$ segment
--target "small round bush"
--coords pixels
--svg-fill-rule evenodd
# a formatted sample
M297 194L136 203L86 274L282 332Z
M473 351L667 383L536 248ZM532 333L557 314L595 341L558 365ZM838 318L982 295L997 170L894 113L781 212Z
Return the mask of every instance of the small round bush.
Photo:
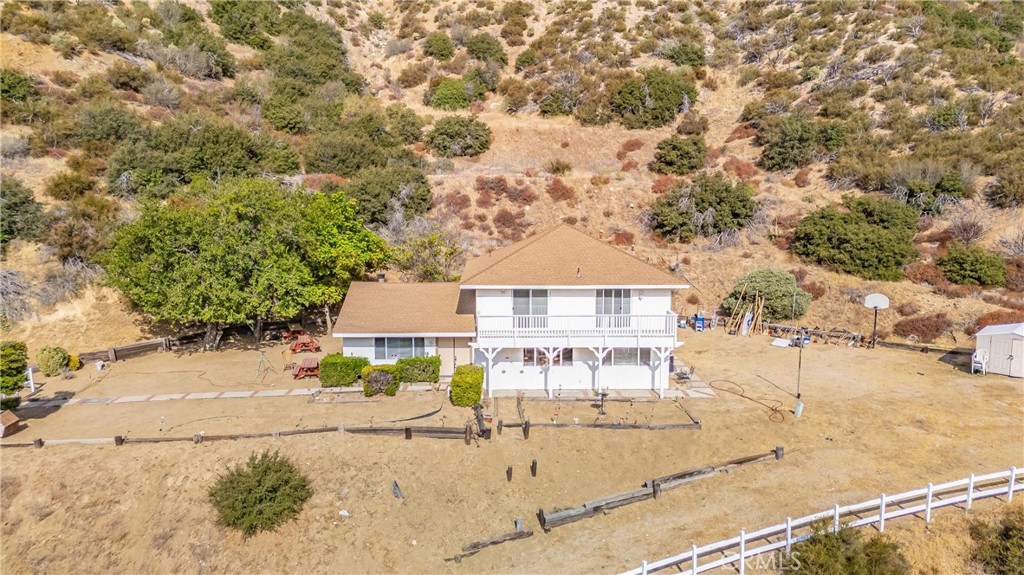
M453 405L466 407L470 407L480 402L482 396L482 392L484 376L483 367L475 365L461 365L456 367L451 383L451 400Z
M252 454L246 463L227 470L209 491L209 495L223 525L242 531L247 538L259 531L272 530L283 522L298 515L305 501L311 497L312 493L308 480L291 461L276 452L264 451L261 455Z
M72 354L69 356L68 369L72 371L76 371L81 368L81 362L80 357L76 354Z
M688 137L672 136L658 143L651 169L658 173L678 175L686 175L702 168L707 155L707 148L703 136L692 136Z
M38 93L35 87L32 77L21 73L17 71L4 69L0 71L0 101L20 102L33 99L37 97Z
M977 246L957 242L950 245L946 256L939 258L936 263L950 282L963 285L1000 286L1004 284L1006 279L1006 268L1004 262L999 256L992 254Z
M64 171L55 175L48 180L45 185L45 192L51 197L58 200L68 201L82 196L88 192L93 190L95 186L95 181L85 175L78 172Z
M435 32L428 35L425 41L424 48L424 54L441 61L447 61L453 56L454 50L452 42L448 35L442 32Z
M48 377L53 377L59 375L62 369L68 367L70 359L69 355L63 348L52 346L41 349L38 358L39 367L42 373Z
M516 71L521 71L532 66L536 63L536 52L532 49L529 48L520 53L515 62Z
M452 78L448 78L441 81L435 90L431 99L430 105L437 108L445 110L454 110L463 109L469 106L470 102L470 97L466 89L466 84L462 79Z
M425 141L427 147L442 157L466 156L475 156L481 154L489 149L492 138L491 129L483 122L470 117L456 116L451 116L440 119L426 136Z
M472 57L478 60L486 62L491 61L496 62L503 66L507 65L507 57L503 48L499 40L490 34L484 33L479 33L472 36L467 40L466 45L467 50Z

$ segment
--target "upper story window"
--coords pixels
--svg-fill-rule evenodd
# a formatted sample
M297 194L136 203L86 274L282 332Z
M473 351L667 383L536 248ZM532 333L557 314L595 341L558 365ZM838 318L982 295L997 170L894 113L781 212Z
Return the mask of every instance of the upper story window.
M629 315L631 302L631 289L600 289L596 291L596 315Z
M513 292L513 315L547 315L548 311L548 290L528 289L515 289Z

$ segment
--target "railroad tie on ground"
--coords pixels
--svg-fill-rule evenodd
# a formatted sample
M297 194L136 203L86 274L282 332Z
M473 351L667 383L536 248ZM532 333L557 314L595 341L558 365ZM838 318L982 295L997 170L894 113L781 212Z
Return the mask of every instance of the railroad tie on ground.
M470 543L464 546L461 553L449 558L445 558L445 562L453 562L459 563L463 558L474 555L485 548L511 541L527 538L533 536L534 532L531 530L521 530L521 520L517 519L517 530L514 532L483 540Z
M542 527L547 533L551 528L574 522L615 508L649 499L658 499L664 490L672 489L710 476L718 472L727 472L736 467L773 460L781 460L784 453L783 446L778 446L770 452L748 456L728 461L716 466L706 466L648 480L643 484L643 488L613 495L586 502L582 506L563 509L547 513L541 508L537 514Z

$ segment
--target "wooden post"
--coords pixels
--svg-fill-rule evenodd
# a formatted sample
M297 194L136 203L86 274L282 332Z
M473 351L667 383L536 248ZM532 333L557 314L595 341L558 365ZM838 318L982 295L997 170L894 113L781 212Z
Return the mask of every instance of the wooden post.
M407 426L404 431L406 441L407 440L411 440L412 438L412 428Z
M661 483L653 480L652 485L653 483L652 490L654 499L658 499L660 497L662 489L661 487Z
M506 477L508 482L511 482L512 478L513 471L513 467L512 466L508 466L506 472Z
M116 446L122 446L124 442L124 438L119 435L114 437L114 442Z
M925 519L926 523L930 522L931 518L931 510L933 498L933 484L929 483L927 487L927 491L925 507Z
M1011 467L1008 485L1007 499L1007 503L1010 503L1012 500L1015 482L1016 471L1016 467Z
M886 496L883 492L880 497L879 520L879 532L884 533L885 524L886 504Z
M116 351L114 347L108 349L108 358L111 363L116 362L117 360Z
M503 420L499 419L497 425L497 434L500 436L502 434L503 424Z
M537 468L538 464L536 459L533 459L531 465L531 473L532 477L536 477L537 473Z
M339 434L343 436L345 431L344 427L344 423L339 423L337 427Z
M780 460L783 458L784 454L784 447L782 446L776 446L775 450L774 451L776 460Z
M33 442L33 444L34 448L38 449L42 448L44 444L44 440L40 438L36 438Z
M464 439L466 445L471 445L472 427L469 423L465 426Z
M193 443L198 444L202 442L203 440L203 435L199 433L197 433L192 436Z
M524 423L523 431L524 435L524 439L529 439L530 429L530 420L527 419Z

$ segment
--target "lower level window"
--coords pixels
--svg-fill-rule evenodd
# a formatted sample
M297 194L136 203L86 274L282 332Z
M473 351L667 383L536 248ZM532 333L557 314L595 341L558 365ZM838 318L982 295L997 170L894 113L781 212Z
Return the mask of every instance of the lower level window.
M613 348L605 358L602 365L623 366L651 366L651 348Z
M548 365L548 357L541 349L533 348L525 348L523 351L523 366L543 366ZM551 364L554 366L571 366L573 359L573 350L569 348L555 353L551 358Z
M375 338L375 352L374 356L376 360L382 360L399 359L415 357L428 357L425 344L425 338L380 337L382 338Z

